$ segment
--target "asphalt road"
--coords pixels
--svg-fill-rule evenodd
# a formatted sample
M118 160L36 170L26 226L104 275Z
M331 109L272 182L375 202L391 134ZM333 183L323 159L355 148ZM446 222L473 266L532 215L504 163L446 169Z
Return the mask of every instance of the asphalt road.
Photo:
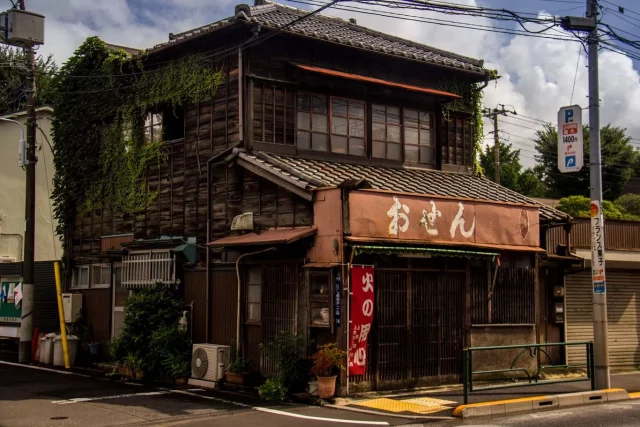
M413 420L327 408L280 404L270 405L261 400L234 396L213 391L193 390L174 390L42 370L0 362L0 427L45 426L126 426L149 425L201 427L242 426L287 427L291 426L322 427L337 425L385 426L405 425L433 427L452 427L465 425L492 426L562 427L609 426L640 426L640 400L550 411L501 418L472 420L431 420L423 424ZM640 380L640 374L625 377L631 386Z
M327 408L280 404L270 405L261 400L233 397L212 391L192 391L163 389L109 380L42 370L0 362L0 427L72 426L194 425L221 426L251 425L268 427L287 426L323 427L345 422L355 425L390 425L407 424L406 420L382 416L357 413Z

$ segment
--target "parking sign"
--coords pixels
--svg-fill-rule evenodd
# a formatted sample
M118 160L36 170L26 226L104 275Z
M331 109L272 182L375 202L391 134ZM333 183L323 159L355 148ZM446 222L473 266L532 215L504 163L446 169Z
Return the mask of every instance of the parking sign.
M582 120L581 107L576 105L561 108L558 113L558 167L561 173L575 172L579 171L583 165L583 143Z

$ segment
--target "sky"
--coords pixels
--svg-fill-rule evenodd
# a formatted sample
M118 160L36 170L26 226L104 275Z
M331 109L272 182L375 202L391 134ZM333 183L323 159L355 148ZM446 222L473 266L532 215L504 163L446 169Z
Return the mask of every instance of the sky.
M535 151L532 139L536 130L541 128L541 121L556 122L558 108L574 104L587 107L588 78L585 53L580 43L554 39L518 36L410 21L341 10L329 9L324 14L357 19L358 24L453 52L485 60L485 67L497 70L501 78L485 89L484 103L489 109L503 103L518 114L500 118L500 138L520 150L522 163L527 167L533 165ZM52 54L61 65L88 36L97 35L107 42L137 48L147 48L167 40L170 32L179 33L232 15L236 4L253 0L26 0L26 9L46 15L45 44L38 49L41 55ZM603 49L599 57L600 78L601 122L603 126L609 123L627 128L635 146L640 147L640 63L620 54ZM542 15L562 16L566 15L581 16L585 13L585 1L571 0L445 0L452 3L509 9L513 11ZM640 39L640 3L636 0L600 0L604 9L603 21L625 33L620 33L634 40ZM485 18L452 16L431 12L405 11L414 16L484 25L491 31L499 27L516 28L518 23L494 21ZM492 126L488 121L485 125L486 143L493 143ZM309 10L313 6L281 0L284 4ZM561 29L553 29L543 35L567 36ZM390 11L381 6L365 6L370 11ZM583 110L583 121L587 120L589 110ZM11 7L9 0L0 0L7 8ZM626 8L624 14L619 13L618 5ZM343 4L358 7L363 6L350 2ZM533 31L540 27L528 26Z

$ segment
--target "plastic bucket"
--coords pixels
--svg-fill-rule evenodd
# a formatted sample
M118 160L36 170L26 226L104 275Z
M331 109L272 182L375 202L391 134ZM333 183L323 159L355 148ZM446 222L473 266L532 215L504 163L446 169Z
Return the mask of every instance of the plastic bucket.
M50 334L45 335L44 356L41 363L48 364L53 364L53 356L54 346L53 341L56 336L57 335L53 333L48 333Z
M62 338L59 334L54 339L54 343L53 366L64 366L64 358L62 342ZM80 341L78 337L71 335L67 336L68 347L70 366L74 366L79 342Z

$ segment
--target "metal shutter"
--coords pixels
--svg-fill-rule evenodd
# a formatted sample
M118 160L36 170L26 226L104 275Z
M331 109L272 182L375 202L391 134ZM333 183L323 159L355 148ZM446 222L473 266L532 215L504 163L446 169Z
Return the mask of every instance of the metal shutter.
M607 288L609 355L611 367L638 366L640 363L640 330L639 326L640 316L640 272L634 272L618 270L607 270ZM593 340L592 293L590 270L566 277L566 328L568 341ZM585 363L584 351L581 347L569 348L568 355L568 360L570 364Z

